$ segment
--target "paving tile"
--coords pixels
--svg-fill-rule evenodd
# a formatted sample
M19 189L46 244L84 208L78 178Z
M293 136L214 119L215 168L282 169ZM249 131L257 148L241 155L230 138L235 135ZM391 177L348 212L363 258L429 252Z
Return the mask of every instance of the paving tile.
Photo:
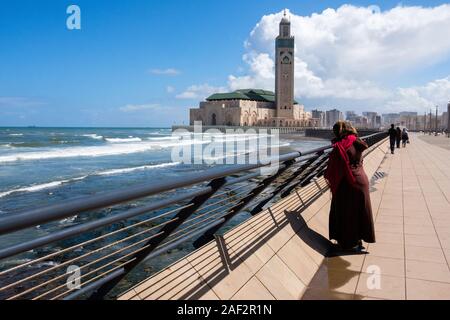
M408 300L450 300L450 284L446 283L436 282L414 279L406 279L407 296Z
M284 245L282 249L280 249L277 255L296 275L303 283L303 284L308 285L319 267L309 255L304 250L302 245L303 241L298 237L294 236L291 240Z
M141 300L153 300L192 299L198 299L211 289L202 280L199 274L192 268L187 259L183 259L133 288Z
M405 285L405 278L401 277L394 277L381 274L382 275L376 275L372 274L362 273L357 286L356 295L364 296L383 299L396 300L402 300L406 298Z
M406 260L406 277L410 278L442 282L450 283L450 275L449 266L446 264L442 264L433 262L429 262L412 260Z
M349 294L327 290L320 289L314 288L308 288L305 292L302 298L302 300L351 300L355 299L353 294Z
M370 273L371 268L375 267L379 268L379 272L383 275L393 276L398 277L405 277L405 261L402 259L389 258L372 256L368 255L365 260L362 270L365 272Z
M360 272L358 272L347 270L338 270L330 268L324 265L322 265L314 277L309 285L309 288L313 288L349 294L354 294L357 284Z
M399 233L403 233L403 224L399 224L385 223L376 222L375 225L375 230L377 231L384 232Z
M297 300L301 298L306 287L287 266L279 257L275 255L261 269L256 276L258 279L276 299L283 300Z
M345 270L358 272L362 272L361 271L364 261L366 255L344 255L332 257L328 257L324 259L323 265L327 267L328 269Z
M404 246L401 244L392 244L380 243L376 243L374 244L370 244L368 248L368 252L369 252L371 256L375 256L391 258L404 259Z
M418 235L436 235L436 231L433 226L410 225L405 225L404 232L405 234Z
M232 300L275 300L274 296L270 293L267 289L256 277L252 277L232 298Z
M431 248L421 247L408 245L405 247L406 255L406 260L414 260L427 262L442 263L446 264L446 260L443 252L441 248Z
M405 216L404 219L404 225L423 226L433 226L433 223L429 215L424 215L423 217L419 217Z
M404 243L404 237L403 233L382 232L381 232L377 230L376 231L376 239L377 243L392 244L399 244L403 245Z
M136 292L132 289L117 298L117 300L140 300L140 299Z
M405 244L407 245L424 247L433 248L440 248L441 246L439 241L437 235L429 236L431 235L419 235L405 234Z

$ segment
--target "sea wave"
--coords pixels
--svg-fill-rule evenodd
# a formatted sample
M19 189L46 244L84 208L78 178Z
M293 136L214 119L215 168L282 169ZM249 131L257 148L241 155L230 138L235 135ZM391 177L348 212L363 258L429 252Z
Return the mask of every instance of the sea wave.
M23 134L21 133L12 134L14 133L8 135L11 136L23 136Z
M173 166L181 164L177 162L171 162L169 163L165 163L125 168L114 169L102 171L95 172L79 177L60 180L50 182L41 184L37 184L25 187L18 188L14 189L4 192L0 193L0 198L5 197L14 193L24 193L35 192L53 188L69 183L78 181L83 180L91 176L100 176L117 175L125 173L129 173L135 171L152 169L156 169Z
M81 177L49 182L48 183L38 184L33 185L10 190L5 192L0 193L0 198L8 196L14 193L35 192L47 189L55 188L55 187L71 182L85 179L88 176L85 176Z
M183 145L204 144L209 143L208 141L192 140L184 140L180 141L176 140L174 141L163 141L141 142L130 143L126 144L122 143L113 143L108 145L100 146L72 147L68 148L50 149L44 151L34 152L35 151L29 152L16 153L3 156L0 156L0 163L4 163L20 161L41 160L59 158L88 157L93 157L110 156L130 154L147 151L168 148Z
M136 137L131 137L127 138L105 138L105 139L107 142L116 143L136 142L138 142L142 141L142 139L137 137Z
M106 175L114 175L118 174L127 173L140 170L153 169L168 167L175 166L181 163L177 162L172 162L170 163L165 163L154 165L147 165L136 167L125 168L119 169L114 169L96 173L95 175L105 176Z
M208 144L213 141L221 143L226 141L220 136L215 139L188 139L175 136L169 136L156 139L148 138L149 140L142 141L140 138L107 138L107 142L112 142L107 145L95 146L79 146L60 148L47 149L42 151L28 151L0 156L0 163L4 163L20 161L41 160L57 158L92 157L112 156L123 155L175 147L203 144ZM240 141L259 140L254 136L239 137L230 141Z
M84 134L80 136L87 137L98 140L102 140L104 137L100 135L94 134Z

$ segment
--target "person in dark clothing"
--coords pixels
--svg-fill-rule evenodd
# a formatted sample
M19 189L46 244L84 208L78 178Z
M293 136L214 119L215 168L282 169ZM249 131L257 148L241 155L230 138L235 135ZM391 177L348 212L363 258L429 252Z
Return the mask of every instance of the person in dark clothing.
M396 131L397 133L396 140L396 144L397 148L400 148L400 144L402 135L402 129L401 131L400 127L397 127Z
M389 138L390 140L390 144L391 154L394 154L396 140L397 136L397 132L395 128L394 124L391 124L391 128L388 131Z
M362 240L368 243L375 243L375 234L369 188L369 181L363 167L363 151L367 149L368 145L363 141L358 138L356 130L348 122L340 121L334 125L333 130L336 137L333 141L333 149L330 155L325 177L329 184L332 194L332 199L329 220L329 233L330 239L336 240L340 249L361 252L364 248L362 245Z
M409 136L407 131L405 127L402 132L402 142L403 148L405 148L407 143L408 143L409 139Z

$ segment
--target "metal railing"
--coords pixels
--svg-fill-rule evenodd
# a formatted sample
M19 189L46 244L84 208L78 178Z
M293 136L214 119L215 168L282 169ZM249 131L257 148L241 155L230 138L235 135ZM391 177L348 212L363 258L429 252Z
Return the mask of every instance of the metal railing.
M258 164L216 167L197 173L156 183L151 183L111 192L66 201L58 204L9 215L0 219L0 244L6 235L9 240L15 239L15 243L0 247L0 262L8 262L0 271L0 299L102 299L110 297L112 290L141 263L179 247L188 244L197 248L214 239L215 234L238 214L245 210L253 216L272 203L309 184L316 178L322 176L327 166L328 154L333 148L329 145L305 152L293 152L282 155L271 162L279 164L277 171L269 176L262 176L258 169L268 165ZM386 133L378 133L361 138L371 146L386 138ZM58 222L71 217L76 223L65 228L58 227ZM143 199L148 200L140 206L130 202ZM35 236L29 239L30 229Z

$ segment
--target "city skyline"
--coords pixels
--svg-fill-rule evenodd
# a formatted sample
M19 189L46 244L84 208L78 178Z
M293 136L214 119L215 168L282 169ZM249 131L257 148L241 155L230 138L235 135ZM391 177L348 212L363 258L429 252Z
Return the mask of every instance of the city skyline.
M3 3L0 18L2 25L0 33L4 48L0 51L0 126L135 126L158 127L189 122L189 109L213 93L252 88L273 90L274 76L273 38L284 9L288 10L296 42L295 55L295 98L309 111L314 109L364 112L372 109L380 114L405 111L427 112L437 104L442 113L450 97L450 40L442 32L450 27L450 6L443 1L404 1L401 6L395 1L380 1L376 3L343 1L325 1L320 4L306 4L295 1L250 1L240 5L241 10L234 11L236 23L230 24L228 13L236 7L236 3L204 2L195 6L176 1L144 3L132 0L127 6L114 2L98 1L94 3L83 0L75 2L81 9L81 30L67 30L66 25L68 3L22 1ZM420 17L420 26L409 20L413 16Z

